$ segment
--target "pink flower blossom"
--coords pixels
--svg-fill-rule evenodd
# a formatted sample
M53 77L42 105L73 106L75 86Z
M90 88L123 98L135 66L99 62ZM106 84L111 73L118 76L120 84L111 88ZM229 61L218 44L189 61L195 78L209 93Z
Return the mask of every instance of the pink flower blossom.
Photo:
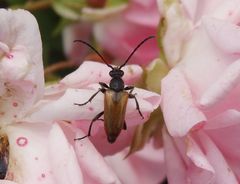
M81 23L72 25L66 28L63 35L65 52L68 57L73 60L76 61L82 60L83 55L82 57L81 53L86 53L86 50L84 46L79 47L79 46L72 44L73 40L82 39L88 41L92 32L97 42L103 50L108 52L112 56L113 56L118 63L125 60L137 45L141 41L147 37L151 35L157 35L157 30L158 24L160 20L160 14L158 10L156 0L150 0L146 2L136 0L131 0L123 10L122 6L117 9L111 14L110 10L98 9L91 9L91 13L94 14L94 10L95 12L102 11L109 15L104 16L98 15L100 20L93 24L82 22ZM147 42L134 54L129 63L134 63L147 66L146 65L154 59L159 56L159 50L156 40L152 40ZM87 8L83 8L82 12L84 13ZM93 26L93 30L91 29Z
M129 54L136 46L138 42L151 35L156 35L157 31L157 27L160 20L160 14L157 8L157 4L155 0L152 0L145 2L137 0L131 0L128 5L127 9L122 12L117 16L114 16L98 23L94 27L94 34L98 42L101 46L118 60L125 60ZM151 61L156 58L159 54L159 50L157 44L157 42L152 40L144 44L135 55L131 58L130 63L136 63L142 65L147 65Z
M37 23L28 12L21 10L16 11L1 9L0 20L2 29L0 31L0 84L1 88L0 92L1 96L0 115L0 119L2 123L7 123L23 117L27 109L39 99L42 97L44 84L42 60L42 51L41 40Z
M168 74L162 81L162 109L166 123L166 127L163 132L164 136L164 148L166 161L168 182L181 184L191 183L195 184L202 183L212 183L216 184L225 183L230 183L232 184L240 182L240 167L239 146L240 144L238 136L239 132L239 96L240 92L239 81L240 72L239 67L239 44L238 39L240 32L239 25L239 1L232 0L228 1L215 0L217 1L181 1L181 5L178 1L168 4L161 3L162 10L167 21L166 31L163 40L163 44L168 64L173 67Z
M21 183L25 184L40 183L83 183L82 175L73 146L70 145L58 124L52 124L52 121L47 122L37 121L32 122L24 120L29 112L34 109L33 107L36 102L42 99L44 90L44 84L42 60L42 48L40 35L37 23L35 19L29 12L22 10L10 10L0 9L0 17L2 25L2 29L0 30L1 60L0 74L1 76L1 116L0 120L1 126L1 136L6 134L9 144L9 163L5 180L1 180L0 183ZM56 151L62 154L56 155Z

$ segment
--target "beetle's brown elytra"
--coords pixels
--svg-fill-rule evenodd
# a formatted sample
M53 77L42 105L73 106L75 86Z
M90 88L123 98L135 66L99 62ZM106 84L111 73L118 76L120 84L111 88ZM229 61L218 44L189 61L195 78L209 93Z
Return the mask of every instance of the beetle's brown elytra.
M109 143L114 143L119 135L122 129L128 129L125 120L125 116L128 99L134 99L136 104L136 109L139 113L142 118L144 118L140 110L137 98L136 99L136 94L131 94L135 86L125 86L122 78L124 74L123 70L120 68L124 67L135 52L143 43L150 39L154 38L154 36L149 36L140 42L137 46L131 53L126 60L122 65L118 67L114 67L107 63L103 57L97 50L88 43L84 41L80 40L76 40L73 42L79 42L85 44L98 54L103 61L107 66L111 68L111 70L109 73L110 77L112 78L108 87L107 83L99 82L100 86L99 90L90 97L86 102L82 103L74 103L74 105L82 106L92 101L95 96L101 91L104 95L104 110L95 116L92 120L89 127L88 134L82 137L73 140L80 140L87 137L91 136L91 131L93 123L98 120L104 120L104 126L107 137ZM104 119L100 118L104 115Z

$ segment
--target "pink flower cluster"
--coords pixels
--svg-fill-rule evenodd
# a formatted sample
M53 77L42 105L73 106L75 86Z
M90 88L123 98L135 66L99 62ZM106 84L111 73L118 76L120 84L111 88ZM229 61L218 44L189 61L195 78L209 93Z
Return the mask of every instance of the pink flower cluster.
M166 31L163 38L163 45L168 65L172 67L168 74L161 82L161 89L162 100L161 105L166 125L163 131L164 148L168 182L180 184L192 183L196 184L201 183L221 184L223 183L236 184L240 182L240 158L239 151L240 145L239 132L240 128L239 109L240 105L239 100L240 89L239 82L240 71L239 64L239 44L238 39L240 34L239 23L239 8L240 2L235 0L227 1L218 0L208 1L186 1L182 0L167 4L163 1L160 1L160 6L167 21Z
M73 103L84 103L99 87L98 82L109 83L110 79L109 73L110 68L103 64L90 61L83 62L77 70L63 78L60 82L45 87L44 82L42 60L42 48L39 30L35 19L29 12L22 10L10 10L0 9L0 20L1 24L0 35L0 135L7 135L9 142L9 163L5 180L0 180L0 184L34 183L61 184L71 183L104 184L132 184L136 183L147 184L160 183L166 175L169 184L238 184L240 180L240 141L239 137L240 127L240 85L238 80L240 75L239 51L240 47L239 37L240 4L239 0L231 0L227 1L219 0L204 1L196 0L175 0L171 1L161 0L153 0L146 2L138 0L132 0L121 13L93 24L84 24L65 30L65 50L69 57L75 58L75 50L71 46L69 40L77 39L78 28L86 28L80 33L90 37L89 30L93 29L93 33L97 41L102 48L112 54L116 60L125 60L129 54L140 41L150 35L156 35L159 29L160 40L156 40L155 44L146 43L130 61L135 64L125 66L123 79L127 85L133 85L141 76L143 71L139 65L146 66L155 59L170 71L162 78L153 79L161 89L161 99L159 94L138 88L134 88L144 119L139 116L134 100L129 99L127 106L126 119L128 130L122 132L115 144L108 144L103 125L101 121L95 123L90 137L77 142L73 139L86 135L90 122L94 116L103 110L103 94L98 94L91 103L84 106L77 106ZM148 120L150 115L160 105L165 123L163 129L163 149L156 149L152 140L147 143L144 149L125 159L135 128ZM151 70L152 64L146 69ZM160 43L159 49L156 41Z

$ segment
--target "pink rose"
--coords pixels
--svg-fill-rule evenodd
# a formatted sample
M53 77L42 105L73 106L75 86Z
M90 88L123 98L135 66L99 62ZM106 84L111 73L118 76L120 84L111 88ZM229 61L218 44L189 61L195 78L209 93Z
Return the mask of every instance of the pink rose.
M132 0L125 6L123 5L116 8L95 9L89 8L82 8L82 19L86 19L88 21L83 21L78 24L71 25L65 28L63 35L65 54L71 59L75 61L82 61L84 55L86 57L86 46L81 46L72 43L74 40L81 39L89 42L90 37L93 31L93 35L96 39L98 45L111 56L119 63L124 62L139 42L140 42L147 37L157 34L157 29L161 16L157 7L156 1L152 0L145 2L138 0ZM159 56L159 50L156 39L155 40L151 40L145 43L139 49L130 60L129 63L134 63L147 66L146 65ZM91 18L94 19L94 16L98 21L91 25Z
M43 66L42 59L42 47L40 35L37 23L35 19L29 12L22 10L10 10L0 9L0 20L2 27L0 30L0 47L1 63L0 72L1 96L0 100L1 106L1 115L0 119L1 137L4 136L8 139L9 145L5 145L9 150L9 155L5 152L0 154L6 154L8 165L6 176L0 183L4 184L7 183L12 184L20 183L24 184L53 183L69 183L70 180L73 183L83 183L83 179L74 149L68 142L59 125L51 121L47 122L40 121L27 121L28 114L39 111L33 106L42 99L44 90ZM1 141L1 150L4 148L4 143ZM45 114L41 116L48 116L51 112ZM3 159L0 163L3 164ZM62 154L55 154L57 152Z
M239 147L240 143L239 134L240 129L239 96L240 92L239 79L240 74L239 55L239 51L240 45L238 40L240 33L239 24L239 1L195 1L187 1L175 2L168 4L161 3L167 22L166 31L163 40L163 44L168 64L173 67L162 81L161 89L162 97L162 109L164 117L166 123L166 127L163 132L164 136L164 145L167 173L169 183L176 183L180 184L193 183L213 183L217 184L224 183L240 183L240 166Z
M157 4L155 0L152 0L145 2L138 0L131 0L128 5L127 9L122 12L117 16L114 16L98 23L94 27L94 34L98 42L101 46L118 60L125 60L138 43L145 38L151 35L156 35L157 31L157 27L160 20L160 14L157 8ZM156 58L159 54L159 49L156 41L152 40L143 45L134 55L131 59L129 63L136 63L142 65L147 65L151 61Z

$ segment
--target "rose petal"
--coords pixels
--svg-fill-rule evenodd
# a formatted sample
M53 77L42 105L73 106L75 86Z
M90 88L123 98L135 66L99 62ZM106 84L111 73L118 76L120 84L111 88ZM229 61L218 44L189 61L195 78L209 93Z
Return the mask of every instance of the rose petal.
M41 39L39 29L36 20L32 14L24 10L12 10L0 9L0 20L3 29L0 30L0 34L1 46L0 50L6 52L1 58L0 69L1 86L6 89L2 91L0 103L1 105L0 116L2 122L7 123L14 121L24 116L26 112L36 101L42 97L43 93L44 79L43 74L42 51ZM4 45L5 49L2 49Z
M80 141L76 141L75 147L79 162L82 168L85 172L84 172L87 177L90 177L93 183L98 184L110 184L114 183L119 184L121 183L118 178L113 171L107 164L102 157L91 143L89 140L85 139ZM80 130L76 137L83 137L84 135Z
M215 172L200 148L195 142L194 140L189 137L187 139L183 138L173 138L169 136L169 135L164 128L163 134L164 140L165 156L167 167L167 171L168 181L174 183L193 183L195 184L210 183L214 181L214 172Z
M67 161L68 161L75 157L67 150L62 150L58 152L54 152L54 155L57 158L52 158L53 156L49 152L49 147L54 139L61 140L62 142L58 142L58 145L63 146L63 148L66 148L63 140L65 139L63 134L55 133L60 131L57 125L52 126L51 124L43 123L27 124L29 123L17 123L19 124L10 125L6 128L6 132L8 136L9 140L10 148L10 163L8 170L8 175L9 179L13 180L20 183L29 184L35 183L36 184L46 182L44 183L55 184L59 180L68 181L69 178L64 178L65 175L56 173L59 168L65 168L64 173L69 173L70 177L72 172L77 179L81 175L80 171L77 176L75 172L72 171L77 168L76 167L77 162L73 163L70 161L71 167L66 167L66 161L62 160L58 160L60 156L65 156L69 159ZM53 164L55 159L59 161L56 166ZM75 183L79 184L81 180L75 180ZM63 152L68 153L68 155L62 155Z
M110 166L112 167L119 177L124 184L130 184L137 183L146 184L155 183L159 183L164 179L165 175L164 157L163 153L163 149L155 149L153 146L153 142L149 142L151 143L146 144L144 148L140 151L124 159L127 153L126 149L114 155L105 157L105 159Z
M214 143L218 148L221 152L229 164L230 162L231 164L231 166L234 165L235 167L230 167L234 170L234 172L238 177L239 179L240 173L239 167L238 167L235 166L237 165L239 166L240 154L240 142L239 135L240 127L239 123L234 125L223 128L215 129L210 129L206 131L211 140L215 142Z
M214 18L209 18L209 17L203 19L203 25L204 25L206 29L210 39L212 40L216 47L220 48L222 52L233 54L239 54L240 46L240 42L239 44L236 40L240 39L240 30L239 26L233 24L229 22L221 20ZM225 36L228 35L227 37Z
M232 170L229 166L223 155L216 145L214 143L207 135L208 134L200 133L201 138L200 140L202 144L206 154L208 160L213 167L215 171L215 183L225 183L238 184L238 181Z
M122 19L121 16L113 19L109 19L103 22L96 24L94 28L94 34L97 40L102 46L106 50L119 60L122 62L125 61L130 54L142 40L151 35L156 35L156 28L148 27L137 25ZM157 46L157 41L152 39L145 43L137 50L129 61L129 63L136 63L142 65L147 65L151 61L157 57L159 53L159 50Z
M13 51L13 55L10 57L14 60L8 62L17 62L16 65L22 67L18 62L17 57L14 61L15 57L14 52L23 56L23 53L25 53L25 57L29 67L29 71L25 77L26 80L34 81L36 87L40 94L36 94L38 98L42 95L44 82L43 74L42 51L42 44L39 30L37 22L33 15L27 11L23 10L12 10L0 9L0 21L2 24L2 28L0 32L0 40L10 46L10 52ZM19 60L22 62L24 61Z
M169 135L167 132L167 131L164 127L163 132L164 149L164 153L166 164L166 171L169 184L170 183L186 184L187 182L186 178L185 178L187 173L186 172L186 167L183 160L180 155L178 150L177 149L173 140Z
M191 20L193 21L195 20L198 6L200 3L196 0L181 0L182 3L184 8L188 14Z
M224 111L224 112L217 115L212 118L210 118L204 127L204 129L219 129L224 128L235 125L239 124L240 120L240 112L236 110L232 109L228 109L230 110Z
M152 27L157 27L155 26L159 23L160 17L161 16L155 16L159 14L159 13L158 9L156 7L157 5L155 0L150 0L146 3L142 1L138 1L134 0L132 2L131 0L128 8L124 13L122 16L127 20L134 23L139 24L145 27L149 26Z
M107 65L96 62L86 61L74 72L68 75L63 79L62 79L60 83L66 85L70 87L74 87L78 88L86 86L93 83L104 82L109 83L109 82L111 78L109 75L109 73L111 69ZM137 81L140 77L142 73L142 68L136 65L128 65L124 67L123 68L124 74L123 79L126 84L131 84Z
M87 46L83 45L80 47L75 43L74 45L73 41L77 39L82 39L86 41L89 41L91 36L92 24L89 22L85 22L85 21L80 23L78 22L75 24L71 24L67 26L65 26L62 34L63 36L63 45L65 54L72 60L76 62L82 62L89 52L89 48Z
M53 169L52 171L54 175L58 177L55 177L55 183L62 184L70 183L73 184L83 184L83 180L81 171L79 167L75 153L72 146L68 143L62 131L58 125L54 124L51 130L50 130L48 139L49 141L48 145L49 147L49 160Z
M6 89L5 93L1 96L0 105L1 103L0 110L0 115L1 121L3 124L7 124L18 121L18 120L23 118L29 110L29 109L35 102L35 94L37 94L36 90L31 81L12 82L10 83L6 83L4 84L4 88Z
M214 173L214 169L212 167L209 163L207 159L205 158L204 154L201 149L197 144L193 138L189 136L188 138L187 136L187 156L193 161L195 165L201 168L209 171L213 173Z
M240 60L237 60L226 68L224 72L221 75L218 80L209 87L202 96L199 103L202 108L210 108L215 105L223 101L226 96L228 96L230 92L234 90L238 84L240 80Z
M194 103L192 95L188 84L181 71L177 69L172 69L169 73L162 81L162 108L164 117L169 133L173 136L182 136L186 135L191 128L199 123L206 121L205 115L198 109Z
M15 182L5 180L1 180L0 183L1 184L20 184Z

